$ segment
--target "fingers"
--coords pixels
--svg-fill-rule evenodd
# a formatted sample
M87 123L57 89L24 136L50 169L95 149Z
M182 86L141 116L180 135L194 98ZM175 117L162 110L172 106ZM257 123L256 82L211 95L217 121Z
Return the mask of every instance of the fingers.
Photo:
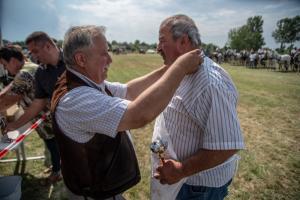
M159 179L161 179L162 173L162 166L158 166L156 169L156 172L154 174L154 178Z
M164 180L159 172L157 172L154 174L154 178L158 180L161 184L166 184L167 183L165 179ZM157 171L158 171L158 170L157 169Z
M167 180L162 177L160 173L155 173L154 176L155 179L160 180L158 181L162 184L167 184Z
M163 174L163 166L165 163L165 159L163 158L161 158L162 165L158 166L154 175L154 178L158 180L160 180L158 181L162 184L167 184L167 180L165 178Z
M200 55L199 65L201 65L203 63L205 55L203 50L201 49L199 49L199 57Z
M200 49L195 49L190 52L193 54L200 55L202 50Z
M203 63L205 55L202 49L195 49L190 52L190 53L198 57L199 59L199 63L197 64L201 65Z
M160 160L163 166L165 163L165 158L164 157L160 157Z
M160 183L164 185L165 184L167 184L167 181L165 179L161 179L160 182Z
M155 172L153 176L155 179L160 179L160 173Z

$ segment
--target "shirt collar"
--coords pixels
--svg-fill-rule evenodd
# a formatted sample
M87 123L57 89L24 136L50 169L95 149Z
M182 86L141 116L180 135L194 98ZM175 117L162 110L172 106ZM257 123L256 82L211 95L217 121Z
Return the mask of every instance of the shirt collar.
M57 68L61 66L64 66L65 65L64 62L62 49L59 49L59 56L58 61L56 65L48 64L41 64L45 69L49 67L52 67Z
M96 83L84 75L68 67L67 70L79 77L81 79L90 86L103 92L105 91L105 84L104 82L99 84Z

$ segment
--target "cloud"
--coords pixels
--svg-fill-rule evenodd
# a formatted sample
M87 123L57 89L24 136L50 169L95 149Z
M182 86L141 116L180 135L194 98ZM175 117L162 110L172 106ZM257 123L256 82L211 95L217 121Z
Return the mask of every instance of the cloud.
M271 9L271 10L279 8L283 5L281 4L271 4L264 6L264 9Z
M21 33L25 35L36 29L42 29L46 27L50 34L62 40L65 31L72 25L85 25L89 24L102 25L106 26L107 30L106 34L109 41L114 40L121 42L125 41L132 42L136 39L150 43L157 42L159 26L162 20L169 16L180 13L185 14L193 18L199 29L204 43L211 42L221 46L225 44L229 30L246 24L247 19L256 15L262 15L264 22L264 35L272 41L271 32L275 29L277 20L287 17L292 17L296 15L300 12L300 7L296 0L272 0L272 3L268 0L239 1L237 0L212 0L208 1L198 0L189 1L181 0L149 0L145 1L135 0L87 0L83 1L77 0L28 0L28 2L21 4L16 0L4 1L9 2L11 7L6 9L9 16L13 13L6 21L3 27L9 26L13 30L15 25L28 27L27 33ZM12 31L6 34L13 39L14 33L19 34L21 31ZM25 18L19 16L27 16L26 20L18 20ZM39 16L43 16L43 21L39 20ZM17 9L19 12L10 12ZM22 39L24 36L17 36ZM3 29L3 34L7 32ZM22 28L23 32L26 30Z
M58 35L63 36L64 36L65 33L67 29L71 26L70 22L66 16L60 15L58 18Z
M166 16L171 15L171 13L159 11L165 8L170 0L162 1L164 2L158 0L150 1L122 0L123 1L113 0L94 0L89 2L84 1L79 4L68 4L67 7L80 15L89 16L82 18L79 17L78 24L94 24L107 26L107 31L108 39L120 41L133 41L133 38L153 42L157 41L157 36L158 28L160 23Z
M216 14L221 17L225 17L232 16L238 13L234 10L226 9L222 9L218 10L215 14Z
M43 6L47 9L56 10L56 8L54 0L46 0L42 1L42 6Z

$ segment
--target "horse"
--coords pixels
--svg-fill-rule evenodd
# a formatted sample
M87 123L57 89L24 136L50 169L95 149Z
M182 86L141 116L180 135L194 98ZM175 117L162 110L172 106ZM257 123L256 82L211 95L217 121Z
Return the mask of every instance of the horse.
M275 70L276 68L276 59L275 52L271 50L268 50L266 54L267 56L267 62L268 60L267 64L267 68L269 69L271 69Z
M300 72L300 51L299 51L296 53L295 54L293 58L293 66L292 64L293 71L297 71Z
M281 72L284 66L286 72L287 71L288 71L291 61L291 56L287 54L281 55L277 54L277 58L279 66L279 69Z

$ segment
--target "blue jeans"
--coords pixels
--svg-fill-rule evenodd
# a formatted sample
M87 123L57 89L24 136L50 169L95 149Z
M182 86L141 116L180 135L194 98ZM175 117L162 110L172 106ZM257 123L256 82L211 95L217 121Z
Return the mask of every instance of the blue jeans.
M218 188L213 187L197 186L190 185L184 184L183 185L178 194L176 198L176 200L223 200L228 194L228 187L231 183L232 180L229 181L229 182L222 186Z
M44 141L50 153L52 166L52 170L53 172L57 172L60 171L60 155L58 147L58 145L55 138L51 138L53 139L45 139Z

